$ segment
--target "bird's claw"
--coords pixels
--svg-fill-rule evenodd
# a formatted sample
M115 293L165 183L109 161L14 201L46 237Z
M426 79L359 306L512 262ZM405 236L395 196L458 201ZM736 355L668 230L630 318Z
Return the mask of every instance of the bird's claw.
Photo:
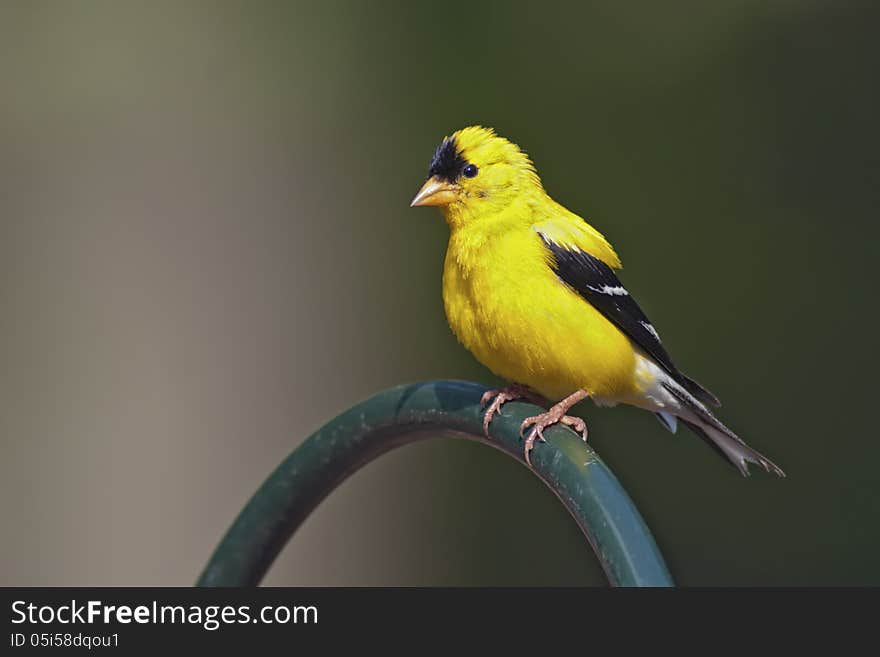
M546 406L546 401L541 398L526 387L518 384L514 384L502 389L492 390L488 390L482 395L480 403L481 407L488 405L484 414L483 421L483 427L485 435L489 437L489 426L493 418L497 415L503 415L501 408L506 402L524 398L537 403L543 402Z
M531 467L530 456L530 451L534 448L534 444L538 439L542 442L547 442L540 427L536 425L525 440L524 451L524 456L527 464ZM522 438L524 427L521 427L520 434Z
M493 389L491 390L487 390L482 396L480 402L480 406L482 407L489 403L492 399L497 397L501 394L502 390Z
M581 438L586 442L588 435L587 425L583 419L573 416L565 415L564 411L558 410L554 407L547 412L540 415L527 418L522 422L520 429L520 437L525 438L524 451L524 457L527 464L531 467L530 454L536 441L547 442L542 431L555 424L563 424L570 427L580 434ZM527 437L524 432L531 427Z
M560 420L561 423L570 427L581 436L582 440L586 443L588 440L589 431L585 421L580 417L564 415Z
M490 390L485 393L481 400L481 406L485 406L490 400L492 400L484 414L483 423L484 434L489 437L489 426L491 421L495 415L502 415L501 408L505 402L513 398L508 395L502 390Z

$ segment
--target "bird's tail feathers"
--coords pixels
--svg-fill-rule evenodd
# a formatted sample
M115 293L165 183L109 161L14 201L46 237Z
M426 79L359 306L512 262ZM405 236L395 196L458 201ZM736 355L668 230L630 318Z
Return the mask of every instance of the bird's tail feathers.
M675 377L678 383L688 391L692 395L702 402L717 407L721 406L720 400L710 391L693 379L678 371Z
M655 415L663 426L672 433L675 434L677 430L677 419L675 415L665 411L659 411L655 413Z
M781 477L785 477L785 473L771 461L749 446L719 420L693 395L682 387L664 382L663 386L678 400L691 417L679 417L683 423L697 435L718 451L738 469L743 476L749 476L748 463L754 463Z

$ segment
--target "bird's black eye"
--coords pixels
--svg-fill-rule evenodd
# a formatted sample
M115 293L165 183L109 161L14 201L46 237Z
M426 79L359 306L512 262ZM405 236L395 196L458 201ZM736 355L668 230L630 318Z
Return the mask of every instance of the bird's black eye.
M478 169L476 165L472 164L468 164L463 168L462 173L466 178L473 178L478 174Z

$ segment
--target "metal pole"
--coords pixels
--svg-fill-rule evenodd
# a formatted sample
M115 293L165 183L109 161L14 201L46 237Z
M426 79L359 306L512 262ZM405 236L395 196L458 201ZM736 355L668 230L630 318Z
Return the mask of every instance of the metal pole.
M480 399L486 388L473 383L456 381L434 381L394 387L348 409L311 436L286 458L256 492L225 535L197 582L198 586L256 586L293 533L325 496L357 469L395 447L431 437L451 436L483 442L504 452L524 464L519 425L525 417L541 411L530 403L510 402L504 406L504 415L493 419L488 440L483 433ZM656 543L626 492L595 452L572 431L564 427L554 427L545 432L547 443L539 443L531 454L532 470L556 495L582 529L612 586L673 586L672 581Z

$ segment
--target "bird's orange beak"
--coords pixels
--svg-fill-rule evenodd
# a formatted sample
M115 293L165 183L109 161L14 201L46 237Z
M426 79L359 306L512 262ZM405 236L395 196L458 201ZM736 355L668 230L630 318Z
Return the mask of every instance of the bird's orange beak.
M457 196L457 191L454 185L446 181L441 179L437 176L433 176L426 181L412 201L410 207L425 206L444 206L449 204L456 200Z

